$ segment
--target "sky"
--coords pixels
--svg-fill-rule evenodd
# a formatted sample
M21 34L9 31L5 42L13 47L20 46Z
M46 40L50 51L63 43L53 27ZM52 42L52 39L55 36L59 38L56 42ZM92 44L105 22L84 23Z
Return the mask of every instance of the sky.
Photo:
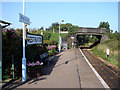
M52 23L56 22L60 22L63 24L70 23L77 26L82 27L91 27L96 28L98 27L100 22L102 21L109 22L110 26L110 29L116 31L118 30L118 2L26 2L25 5L25 16L29 17L31 22L31 24L27 27L30 28L39 28L43 27L46 28L50 27ZM12 25L8 28L22 28L22 24L23 23L19 22L19 13L22 13L22 2L2 2L2 20L4 20L12 23ZM64 22L61 22L61 20L64 20Z

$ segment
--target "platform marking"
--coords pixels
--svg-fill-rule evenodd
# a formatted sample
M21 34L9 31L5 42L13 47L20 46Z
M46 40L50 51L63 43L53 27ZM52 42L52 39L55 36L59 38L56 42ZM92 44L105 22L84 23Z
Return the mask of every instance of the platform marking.
M112 90L110 88L105 82L95 69L90 63L86 57L83 53L81 49L79 48L80 51L82 55L85 59L88 64L95 74L102 84L106 89L107 90Z

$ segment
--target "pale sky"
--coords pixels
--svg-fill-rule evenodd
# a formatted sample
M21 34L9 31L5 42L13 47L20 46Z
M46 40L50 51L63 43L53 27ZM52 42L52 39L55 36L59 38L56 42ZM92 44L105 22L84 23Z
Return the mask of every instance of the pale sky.
M100 22L103 21L107 22L108 21L110 25L110 29L115 31L118 30L118 4L117 0L114 2L39 2L41 1L35 2L26 2L25 5L25 16L29 17L31 22L32 22L30 26L29 24L29 28L38 28L42 27L46 28L50 26L53 22L58 22L62 20L64 20L63 24L68 23L72 23L70 24L76 25L80 27L92 27L96 28L98 27ZM22 28L22 24L23 23L19 22L19 13L22 13L22 2L2 2L2 20L4 20L12 23L13 24L9 27L18 28Z

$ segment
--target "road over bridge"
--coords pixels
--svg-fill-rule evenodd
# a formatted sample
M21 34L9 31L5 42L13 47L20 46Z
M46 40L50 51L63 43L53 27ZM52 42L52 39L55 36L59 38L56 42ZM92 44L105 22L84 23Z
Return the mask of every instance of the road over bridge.
M106 29L104 28L91 28L79 27L77 34L78 35L104 35L106 33Z
M73 41L78 44L78 42L80 42L83 40L79 41L78 40L79 35L80 36L89 35L94 35L99 39L98 43L102 42L103 41L108 40L108 37L104 34L106 33L106 29L104 28L93 28L83 27L79 27L79 28L76 34L74 35L69 36L65 37L63 42L65 43L69 43L67 44L71 45L71 40L70 42L71 38L69 37L74 37L74 40Z
M75 37L75 42L77 42L77 36L82 35L95 35L99 37L99 39L98 37L100 43L100 41L104 41L106 36L105 37L106 29L107 28L93 28L83 27L79 27L78 31L74 37Z

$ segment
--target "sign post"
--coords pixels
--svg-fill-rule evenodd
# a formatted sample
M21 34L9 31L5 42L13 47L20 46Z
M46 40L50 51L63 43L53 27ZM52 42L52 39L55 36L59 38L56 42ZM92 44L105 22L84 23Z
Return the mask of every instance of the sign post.
M25 82L26 80L26 64L25 51L25 24L23 22L23 52L22 65L22 81ZM25 0L23 0L23 16L24 14L25 2Z
M24 16L24 12L25 4L25 0L23 0L23 15L21 14L19 14L19 21L22 22L23 22L23 52L22 65L22 81L25 82L26 80L26 64L25 51L25 24L31 25L30 24L30 19L28 17Z

